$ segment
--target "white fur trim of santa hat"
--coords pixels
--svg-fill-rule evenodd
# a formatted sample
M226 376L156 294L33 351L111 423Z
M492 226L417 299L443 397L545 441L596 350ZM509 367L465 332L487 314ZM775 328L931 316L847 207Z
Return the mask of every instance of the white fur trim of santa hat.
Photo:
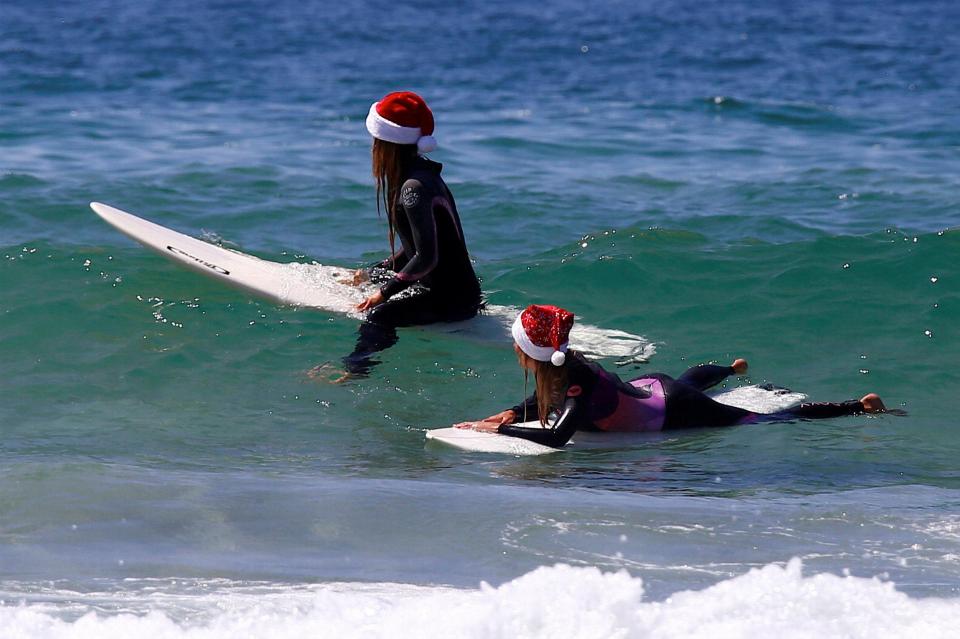
M398 144L416 144L420 153L429 153L437 148L437 140L431 135L422 135L421 127L408 127L399 125L383 117L377 112L378 102L374 102L371 106L366 119L366 126L369 133L375 138Z
M524 353L535 360L543 362L550 362L556 366L562 366L565 361L565 354L568 349L569 342L562 343L559 348L555 350L552 346L539 346L533 343L527 334L522 323L522 313L517 316L512 326L512 334L516 342Z
M401 126L381 116L377 111L378 102L374 102L371 106L366 121L366 126L369 133L374 137L389 142L400 144L416 144L421 136L421 129L418 127L409 127Z

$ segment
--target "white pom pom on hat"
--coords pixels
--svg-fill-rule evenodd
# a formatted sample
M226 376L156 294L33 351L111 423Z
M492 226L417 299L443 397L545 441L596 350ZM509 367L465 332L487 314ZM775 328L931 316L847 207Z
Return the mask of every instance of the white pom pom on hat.
M374 138L398 144L416 145L420 153L427 153L437 148L437 140L433 137L434 125L433 114L422 97L412 92L395 92L387 95L381 100L371 105L366 121L367 130Z
M425 135L418 139L417 143L418 151L421 153L429 153L437 148L437 140L431 135Z
M538 361L549 362L555 366L561 366L565 363L569 340L569 334L574 322L573 314L559 307L547 305L530 305L518 315L512 326L512 334L517 344L526 355Z

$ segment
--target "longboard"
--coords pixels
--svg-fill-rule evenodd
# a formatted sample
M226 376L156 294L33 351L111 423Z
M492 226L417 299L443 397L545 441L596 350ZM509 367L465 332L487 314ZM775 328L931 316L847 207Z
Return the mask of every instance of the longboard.
M448 427L425 431L425 435L428 440L465 451L526 456L548 454L570 449L605 448L635 446L649 440L650 433L605 433L578 431L563 449L554 448L523 439L500 434ZM732 389L713 396L716 401L760 413L772 413L797 405L806 398L805 394L767 385L762 386L752 385ZM534 428L540 427L539 422L527 422L519 425Z
M277 304L316 309L362 319L363 315L355 310L355 306L373 292L373 285L367 284L357 287L340 282L352 276L352 269L315 263L275 262L206 242L105 204L94 202L89 205L99 217L131 239L181 266L254 296ZM618 330L577 323L571 334L571 347L588 355L617 358L623 362L645 361L654 353L655 347L643 337ZM515 307L488 304L482 314L470 320L429 325L431 329L509 343L511 323L520 309Z

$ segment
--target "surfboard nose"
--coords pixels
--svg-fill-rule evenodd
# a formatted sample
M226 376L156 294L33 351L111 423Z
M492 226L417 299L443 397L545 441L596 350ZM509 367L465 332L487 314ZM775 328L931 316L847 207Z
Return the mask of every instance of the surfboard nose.
M109 213L117 210L115 208L100 202L94 201L89 203L90 208L97 214L102 216Z

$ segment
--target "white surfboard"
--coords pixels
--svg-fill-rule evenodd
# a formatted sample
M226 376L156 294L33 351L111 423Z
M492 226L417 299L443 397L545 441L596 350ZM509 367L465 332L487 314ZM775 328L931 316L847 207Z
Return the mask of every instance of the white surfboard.
M524 456L548 454L558 452L563 449L550 447L520 438L503 435L497 433L483 432L470 429L462 429L450 427L425 431L426 439L464 450L473 452L494 453ZM539 422L522 424L528 426L539 426Z
M627 447L640 445L658 433L612 433L577 431L563 449L554 448L519 438L493 433L448 427L425 431L425 436L429 440L466 451L524 456L550 454L570 449ZM713 396L716 401L760 413L773 413L799 404L806 398L805 394L770 386L751 385L733 389ZM536 428L541 427L538 421L518 424L525 427Z
M279 304L340 313L362 320L362 314L355 312L355 306L372 293L374 287L368 283L359 287L340 283L343 279L352 277L353 269L312 263L278 263L219 246L178 232L108 205L95 202L90 205L95 213L112 226L135 241L180 265L257 297ZM647 361L656 348L644 337L621 331L577 323L571 333L571 347L591 356L617 358L625 363ZM488 304L482 314L468 321L434 324L424 328L509 343L511 323L519 311L517 307Z

